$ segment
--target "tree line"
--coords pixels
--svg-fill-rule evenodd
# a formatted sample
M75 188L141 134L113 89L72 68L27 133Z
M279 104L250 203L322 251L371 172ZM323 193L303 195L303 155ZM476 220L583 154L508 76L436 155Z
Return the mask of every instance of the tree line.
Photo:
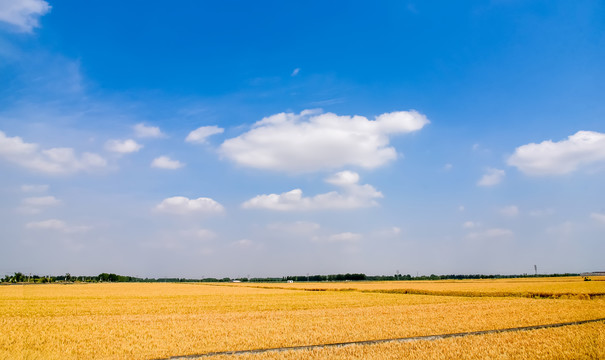
M275 277L247 277L231 278L227 277L221 278L144 278L120 275L112 273L102 273L97 276L72 276L69 272L64 275L44 276L25 274L20 272L16 272L12 275L5 275L4 278L0 279L2 283L53 283L58 282L63 283L80 282L85 283L108 282L235 282L328 282L333 281L337 282L342 281L389 281L412 280L446 280L515 278L524 277L535 277L535 276L546 277L580 276L576 273L552 274L546 274L530 275L526 274L508 275L461 274L439 275L432 274L430 275L413 276L409 274L379 275L368 276L362 273L353 273L325 275L306 275Z

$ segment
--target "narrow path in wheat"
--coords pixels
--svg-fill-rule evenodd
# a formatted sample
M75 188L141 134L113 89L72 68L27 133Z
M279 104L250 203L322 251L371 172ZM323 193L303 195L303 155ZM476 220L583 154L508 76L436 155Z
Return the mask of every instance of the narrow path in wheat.
M303 350L309 350L321 348L340 347L354 345L369 345L393 342L408 342L424 340L426 341L468 336L520 331L526 331L549 328L577 325L596 322L605 321L605 318L587 320L561 323L549 324L521 327L457 333L433 335L410 337L386 339L347 342L322 344L259 349L231 351L212 352L200 354L195 354L156 359L154 360L181 360L224 355L239 355L260 353L273 352Z

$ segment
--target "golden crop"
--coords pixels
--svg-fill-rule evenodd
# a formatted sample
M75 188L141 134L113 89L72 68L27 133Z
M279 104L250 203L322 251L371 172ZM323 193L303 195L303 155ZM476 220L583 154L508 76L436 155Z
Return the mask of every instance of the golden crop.
M595 323L561 328L541 329L528 332L505 333L444 339L432 341L421 341L405 343L387 343L372 345L354 345L332 348L325 348L309 350L300 350L241 355L237 356L237 360L259 360L328 359L332 360L351 359L397 360L402 359L433 360L458 359L465 360L494 359L549 359L553 360L572 359L576 360L585 359L605 359L605 323ZM217 356L211 358L217 360L235 359L234 356Z
M352 290L372 292L384 292L438 295L471 296L498 296L564 298L584 298L605 296L605 277L593 277L594 281L584 281L582 277L540 278L531 278L460 280L420 281L361 282L308 283L272 284L257 285L253 284L246 284L242 286L258 286L288 289L323 290Z
M147 359L219 351L240 350L404 337L506 328L601 318L605 317L605 298L599 296L589 301L577 298L537 299L522 297L486 297L421 295L381 292L363 292L367 290L389 290L409 285L403 282L393 283L367 283L313 284L309 285L339 288L359 287L362 291L305 291L289 289L258 288L256 284L173 284L155 283L18 285L0 286L0 359ZM602 337L602 323L553 329L565 334L582 329ZM364 351L383 352L388 356L389 346L407 348L411 344L383 344L360 349L363 358ZM568 283L557 282L556 287L562 292L582 291L575 280ZM456 282L440 282L448 292L455 287ZM503 286L496 282L482 282L487 289ZM488 337L511 336L506 334L477 336L477 341ZM453 346L464 339L448 339ZM300 284L278 284L285 288ZM518 334L523 338L536 331ZM429 285L439 289L439 281ZM421 345L431 347L441 341ZM260 286L275 287L274 283ZM293 352L291 358L302 354ZM468 284L461 282L461 290Z

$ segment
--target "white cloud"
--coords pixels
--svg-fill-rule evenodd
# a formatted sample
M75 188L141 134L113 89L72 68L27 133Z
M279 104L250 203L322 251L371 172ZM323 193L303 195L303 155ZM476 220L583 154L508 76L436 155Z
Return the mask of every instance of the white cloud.
M19 212L25 214L36 214L41 212L43 208L51 206L55 206L61 203L61 201L53 196L43 196L41 197L29 197L22 200L21 205L17 210Z
M317 242L341 243L346 243L357 242L362 239L363 236L361 234L349 232L345 232L322 237L318 236L313 237L311 240Z
M232 243L231 242L231 247L233 247L243 249L250 248L253 244L253 242L251 240L247 239L241 239Z
M420 130L429 122L425 116L415 111L402 111L382 114L371 121L362 116L341 116L331 113L319 113L315 111L305 110L299 114L281 113L267 117L255 123L252 129L237 137L226 140L220 147L221 154L241 165L255 168L298 173L338 168L347 165L359 166L365 168L375 168L397 158L396 150L389 146L389 136L400 133L408 133Z
M301 69L300 68L296 68L292 71L291 76L293 77L299 74L299 73Z
M482 186L493 186L498 184L501 182L505 175L505 171L503 170L492 168L488 168L485 173L482 177L477 183L477 185Z
M21 190L22 192L31 193L40 193L45 192L48 190L49 186L47 185L28 185L26 184L21 186Z
M25 206L21 206L16 209L16 211L19 213L28 215L32 215L39 214L42 210L42 209L38 207Z
M117 140L113 139L106 141L105 148L109 151L123 154L128 153L136 152L140 150L144 145L139 144L135 141L131 139L121 140Z
M551 215L555 213L555 210L551 208L547 208L545 209L538 209L530 211L529 214L530 216L539 217L547 216Z
M26 224L26 228L30 229L47 230L53 230L62 232L67 233L75 233L88 231L91 227L83 226L68 226L64 221L56 219L51 219L42 221L34 222L30 222Z
M331 184L338 186L347 186L356 185L359 181L359 176L357 173L350 171L341 171L329 177L325 181Z
M392 228L387 231L388 232L394 235L397 235L401 233L401 228L394 226Z
M374 236L389 237L397 236L401 234L402 230L402 229L396 226L393 226L393 227L382 229L375 232L374 231Z
M211 239L215 237L216 237L216 235L213 231L205 229L197 229L197 230L193 232L193 234L196 238L204 240Z
M55 219L51 219L49 220L42 221L36 222L30 222L26 224L27 229L28 228L35 229L48 229L61 230L65 228L66 226L65 222Z
M220 213L224 211L224 208L221 204L210 198L204 198L190 199L186 197L178 196L167 198L155 207L157 211L169 213L185 215L185 214L204 213L210 214L215 213Z
M348 171L344 171L335 174L327 179L326 181L342 188L342 192L333 191L328 193L320 194L313 197L303 197L301 189L296 189L280 194L269 194L259 195L243 203L242 207L248 209L265 209L281 211L322 210L320 209L353 209L378 205L375 199L384 197L383 195L373 187L367 184L363 185L358 184L359 177L356 173Z
M502 215L510 217L514 217L518 215L519 214L519 210L517 206L513 205L509 205L511 206L506 206L502 208L499 210Z
M538 144L532 143L521 146L517 148L512 156L507 161L508 165L516 167L525 174L534 176L561 175L573 172L583 167L587 168L598 163L605 163L605 134L591 131L579 131L565 140L557 142L550 140L544 141Z
M97 154L86 152L78 156L72 148L53 148L44 150L40 150L37 144L24 142L20 137L8 137L0 130L0 157L6 160L26 168L45 173L52 174L60 174L73 173L79 171L90 171L106 167L107 161Z
M444 165L443 170L446 171L450 171L453 167L453 165L449 163L448 163Z
M605 224L605 214L603 213L591 213L590 215L591 219L592 219L601 223Z
M180 232L182 236L194 238L199 240L203 240L203 241L212 239L216 237L216 233L210 230L206 229L193 229L191 230L185 230Z
M21 206L16 210L23 214L27 214L31 215L41 213L42 209L46 207L59 205L62 201L53 196L40 196L36 197L29 197L21 200Z
M140 123L133 126L133 128L136 136L140 138L156 138L163 137L164 135L161 131L159 127L151 126L147 126L142 123Z
M475 228L480 226L480 223L471 221L467 221L462 224L462 227L466 229L470 229Z
M319 229L320 225L316 223L312 222L300 221L289 223L274 223L267 225L267 229L272 231L292 233L293 234L306 234L311 233Z
M157 158L156 158L152 161L151 166L155 168L165 169L169 169L172 170L181 168L186 165L185 164L177 160L173 160L166 156L161 156Z
M472 239L485 239L506 238L511 237L515 234L511 230L507 229L497 228L490 228L480 232L472 232L467 235L467 238Z
M44 196L40 197L29 197L22 200L23 205L34 206L51 206L56 205L61 203L61 201L53 196Z
M223 133L224 129L214 125L212 126L204 126L200 127L195 130L191 131L188 135L185 140L186 142L197 143L205 143L207 140L207 138L213 135Z
M19 32L31 33L34 28L39 26L39 18L50 11L51 7L45 0L0 0L0 22L5 22L9 24Z

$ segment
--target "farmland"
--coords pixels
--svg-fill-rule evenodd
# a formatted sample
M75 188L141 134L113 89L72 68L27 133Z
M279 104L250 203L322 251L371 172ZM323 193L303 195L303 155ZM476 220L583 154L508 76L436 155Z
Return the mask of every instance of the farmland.
M115 359L149 359L214 352L285 347L398 338L499 329L605 318L605 281L583 281L579 278L541 278L463 281L311 283L278 284L130 283L25 285L0 286L0 359L80 359L84 358ZM246 359L277 358L376 358L393 359L408 356L416 358L491 358L499 356L521 358L604 358L602 345L605 340L605 321L587 324L537 330L482 335L405 343L390 343L213 357Z

